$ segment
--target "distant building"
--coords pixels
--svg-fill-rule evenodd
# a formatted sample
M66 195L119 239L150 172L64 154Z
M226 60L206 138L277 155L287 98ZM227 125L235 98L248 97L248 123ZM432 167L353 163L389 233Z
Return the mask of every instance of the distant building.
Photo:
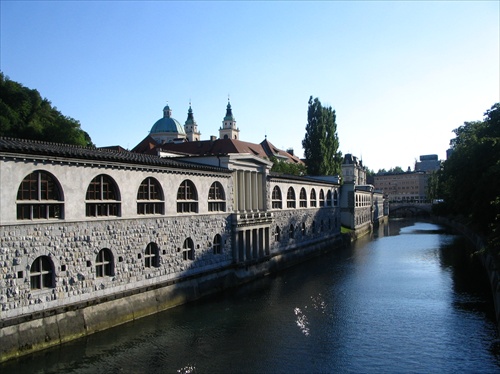
M398 173L390 173L378 174L374 176L375 187L379 190L383 191L385 197L391 202L425 202L427 199L427 186L429 173L421 171Z
M429 176L436 171L440 170L441 162L436 154L421 155L415 163L415 168L412 172L409 167L408 172L396 173L388 173L378 174L374 176L374 184L377 189L382 190L389 202L406 202L423 203L428 201L427 190Z
M432 154L430 155L421 155L420 157L420 161L415 163L415 171L418 171L431 172L439 170L441 165L441 161L438 159L438 155Z

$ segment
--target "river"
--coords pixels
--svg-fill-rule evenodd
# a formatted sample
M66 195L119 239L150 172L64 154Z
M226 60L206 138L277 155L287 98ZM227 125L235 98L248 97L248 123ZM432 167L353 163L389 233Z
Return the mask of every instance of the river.
M232 291L170 310L54 348L11 361L0 366L1 373L335 373L500 373L500 344L496 328L489 286L480 266L467 252L465 240L432 223L400 220L379 229L371 238L361 239L348 248L336 250L276 274L258 280Z

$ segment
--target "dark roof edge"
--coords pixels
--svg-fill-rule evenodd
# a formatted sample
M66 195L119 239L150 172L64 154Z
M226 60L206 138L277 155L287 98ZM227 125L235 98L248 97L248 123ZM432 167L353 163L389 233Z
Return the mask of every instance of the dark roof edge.
M82 146L33 140L3 137L0 137L0 152L6 152L23 154L25 155L61 157L71 159L82 159L90 161L113 162L154 166L169 167L181 169L186 169L230 173L231 171L225 168L203 165L197 163L185 161L175 160L168 158L160 158L159 156L136 153L128 151L119 151L102 148L86 147Z

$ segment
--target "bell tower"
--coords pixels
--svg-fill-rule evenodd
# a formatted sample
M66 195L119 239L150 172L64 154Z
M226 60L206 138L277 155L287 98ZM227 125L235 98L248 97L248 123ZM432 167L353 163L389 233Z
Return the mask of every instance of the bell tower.
M199 141L200 139L201 134L198 130L198 127L196 122L194 119L193 112L191 106L191 101L189 105L188 115L184 125L185 132L187 137L188 141Z
M239 140L239 130L236 126L236 121L232 113L232 110L230 102L228 97L228 102L226 110L226 114L222 122L222 126L219 130L219 139L234 139Z

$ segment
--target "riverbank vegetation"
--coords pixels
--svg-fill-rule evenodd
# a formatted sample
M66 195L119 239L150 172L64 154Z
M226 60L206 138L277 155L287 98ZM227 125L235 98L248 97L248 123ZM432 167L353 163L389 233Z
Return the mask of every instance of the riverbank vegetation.
M431 197L440 203L434 207L434 214L451 216L455 219L465 224L487 240L489 250L497 257L500 253L500 103L496 103L485 113L482 121L465 122L464 125L454 130L456 137L451 140L451 154L443 164L441 169L433 175L429 182Z

